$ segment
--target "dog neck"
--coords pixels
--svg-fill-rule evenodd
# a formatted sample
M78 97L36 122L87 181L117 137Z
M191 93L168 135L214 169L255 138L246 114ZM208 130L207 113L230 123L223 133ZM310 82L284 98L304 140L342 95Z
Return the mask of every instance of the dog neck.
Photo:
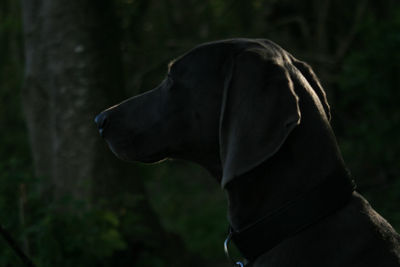
M327 179L335 179L338 173L345 175L347 172L338 148L335 141L330 140L329 142L321 143L319 147L314 149L314 153L305 153L308 155L293 155L293 151L301 151L297 144L304 145L295 138L290 138L277 154L256 168L249 172L237 177L226 186L226 192L228 200L228 212L229 222L234 230L239 230L251 224L275 210L285 205L289 202L295 200L298 196L306 194L322 183Z
M231 226L229 235L227 240L232 239L241 253L243 257L250 261L254 260L259 256L269 251L289 237L295 236L300 232L318 223L324 218L333 214L337 211L341 209L348 204L356 186L345 169L338 169L311 190L298 196L295 196L286 203L263 215L255 221L246 224L238 229Z
M306 183L293 183L290 185L286 184L282 178L282 183L277 183L273 185L264 181L268 180L268 176L253 176L249 174L242 178L246 179L248 183L241 183L239 179L228 186L227 190L227 194L229 205L229 222L233 230L240 231L268 216L274 216L275 212L300 199L307 198L308 193L315 191L317 187L322 193L324 189L328 190L331 188L324 188L324 185L335 183L334 179L343 180L348 178L346 169L342 168L333 171L329 176L320 177L320 180L315 177L311 178L314 182L306 186ZM259 170L252 173L265 173ZM258 177L263 177L263 181L259 181ZM281 194L274 194L274 192L280 192Z

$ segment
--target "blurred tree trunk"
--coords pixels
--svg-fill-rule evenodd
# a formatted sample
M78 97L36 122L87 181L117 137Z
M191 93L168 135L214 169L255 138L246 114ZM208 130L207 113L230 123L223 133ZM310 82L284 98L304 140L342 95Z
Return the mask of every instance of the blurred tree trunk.
M91 179L100 179L104 176L112 177L99 166L105 166L101 154L105 154L93 123L95 114L110 103L116 101L115 95L122 92L122 79L115 21L107 1L79 1L23 0L23 9L26 65L25 70L25 87L23 93L23 100L33 153L36 175L50 177L55 196L71 195L79 198L91 196Z
M124 93L118 25L110 1L104 0L93 2L87 0L77 1L63 0L59 1L45 0L23 0L23 7L25 50L25 84L22 96L33 154L35 171L37 176L50 178L50 187L54 197L70 196L80 199L95 199L100 196L111 196L118 191L145 194L141 179L133 179L132 168L119 160L112 154L98 134L94 121L95 114L124 98Z
M161 258L175 257L171 252L172 246L182 251L183 247L178 237L171 238L163 229L157 217L149 205L142 180L136 176L131 166L118 160L109 150L99 136L93 120L97 113L124 98L119 28L111 1L101 0L95 2L87 0L23 0L24 37L25 41L25 83L22 97L32 150L36 175L50 178L50 184L43 192L50 192L55 199L67 196L99 204L98 200L106 200L106 208L112 208L120 217L121 231L129 248L116 254L113 261L114 266L123 266L134 263L143 251L152 251ZM128 215L123 215L133 213L136 219L133 223ZM141 229L135 232L128 228Z

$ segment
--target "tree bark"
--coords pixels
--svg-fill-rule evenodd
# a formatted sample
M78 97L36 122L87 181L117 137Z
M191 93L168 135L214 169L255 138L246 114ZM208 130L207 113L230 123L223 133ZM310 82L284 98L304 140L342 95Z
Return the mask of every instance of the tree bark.
M23 94L23 101L32 149L36 175L49 177L55 196L71 195L80 198L91 195L90 183L93 178L100 179L105 176L111 178L103 168L114 164L98 165L104 163L104 155L108 153L98 137L93 121L95 114L108 105L116 102L117 95L123 95L122 75L115 19L108 1L81 1L23 0L23 9L25 45L25 84Z
M136 174L131 166L119 160L110 152L105 143L99 136L93 120L96 114L106 107L116 103L124 98L124 90L118 24L113 12L112 1L100 0L95 2L87 0L22 0L25 49L25 83L22 95L36 175L49 178L50 184L43 192L51 192L53 198L71 197L95 203L99 200L107 200L106 208L114 210L120 217L122 228L129 224L129 219L124 222L124 213L133 212L140 221L131 226L146 228L146 231L134 233L123 233L128 248L115 254L114 267L120 261L123 267L126 262L134 263L143 251L154 251L161 258L180 258L173 263L180 267L179 261L187 262L187 257L175 257L171 252L172 247L164 244L172 245L181 251L185 249L179 238L171 236L165 232L156 215L152 210L148 201L142 180L138 177L131 177Z

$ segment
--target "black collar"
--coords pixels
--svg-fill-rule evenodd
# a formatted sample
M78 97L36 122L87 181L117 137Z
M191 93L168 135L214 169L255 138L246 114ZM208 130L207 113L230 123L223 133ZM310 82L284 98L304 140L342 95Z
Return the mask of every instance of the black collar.
M354 182L346 170L346 174L329 176L326 180L309 192L300 196L296 199L287 203L286 205L268 214L252 224L242 229L235 231L231 226L229 236L232 239L242 256L249 261L252 261L262 254L268 251L288 237L292 236L317 222L341 208L350 200L352 193L356 187Z

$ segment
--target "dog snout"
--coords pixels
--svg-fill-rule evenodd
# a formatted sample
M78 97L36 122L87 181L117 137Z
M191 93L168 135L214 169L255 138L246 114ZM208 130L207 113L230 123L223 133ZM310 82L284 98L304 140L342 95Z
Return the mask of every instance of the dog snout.
M95 117L95 123L96 123L101 137L104 137L104 132L107 126L109 118L108 120L108 118L107 113L103 112L101 113Z

